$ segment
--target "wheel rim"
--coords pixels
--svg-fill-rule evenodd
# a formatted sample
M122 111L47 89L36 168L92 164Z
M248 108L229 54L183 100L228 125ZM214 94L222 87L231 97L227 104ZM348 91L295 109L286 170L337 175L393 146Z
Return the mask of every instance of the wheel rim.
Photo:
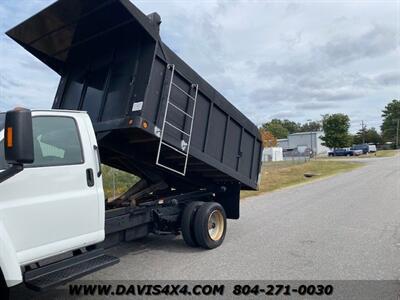
M224 222L224 218L220 210L214 210L210 215L208 221L208 232L209 236L212 240L216 241L220 240L223 234L225 225Z

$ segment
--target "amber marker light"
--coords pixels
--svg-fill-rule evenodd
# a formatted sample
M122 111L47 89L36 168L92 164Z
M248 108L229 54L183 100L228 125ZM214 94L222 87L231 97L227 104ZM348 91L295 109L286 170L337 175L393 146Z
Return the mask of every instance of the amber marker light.
M145 129L149 128L148 127L148 123L145 121L142 122L142 127Z
M12 148L13 146L13 129L12 127L8 127L7 130L7 146L8 148Z

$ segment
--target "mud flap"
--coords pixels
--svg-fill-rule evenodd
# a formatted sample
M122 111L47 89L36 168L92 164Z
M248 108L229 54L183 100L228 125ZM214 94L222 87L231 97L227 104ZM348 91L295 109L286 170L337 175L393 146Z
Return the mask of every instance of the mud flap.
M222 205L225 211L226 215L228 219L239 219L240 213L240 184L239 182L236 182L232 183L224 184L222 190L226 190L221 192L216 193L216 197L217 201L218 202Z

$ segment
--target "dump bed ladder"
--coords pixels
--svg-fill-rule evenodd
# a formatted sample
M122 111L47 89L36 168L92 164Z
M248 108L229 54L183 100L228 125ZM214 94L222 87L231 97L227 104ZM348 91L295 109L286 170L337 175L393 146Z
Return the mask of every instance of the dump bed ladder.
M196 107L196 103L198 92L198 84L192 84L191 87L194 91L194 96L189 94L180 87L174 81L175 65L170 64L166 67L171 71L171 76L169 84L168 92L160 137L156 161L156 165L160 166L171 171L179 174L185 177L187 168L189 154L192 134L193 128L194 119ZM174 151L179 154L183 156L185 160L183 168L183 171L174 168L166 165L160 162L161 154L163 147L165 150L165 147ZM182 134L188 137L188 141L187 146L182 148L182 150L172 145L165 140L164 135L166 126L168 126L174 130L178 131ZM189 132L185 132L184 128L181 129L176 126L168 121L168 110L170 107L182 114L186 116L190 121L190 127ZM192 113L189 113L180 108L175 104L171 100L171 90L174 86L178 91L186 96L187 101L193 101L193 106ZM181 141L184 143L184 140Z

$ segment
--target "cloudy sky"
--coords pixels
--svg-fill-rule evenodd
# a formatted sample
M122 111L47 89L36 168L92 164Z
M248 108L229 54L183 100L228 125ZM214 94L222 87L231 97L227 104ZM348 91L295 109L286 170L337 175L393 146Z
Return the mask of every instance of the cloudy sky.
M311 119L320 119L321 114L341 112L348 114L352 121L352 132L358 129L362 120L369 126L379 127L381 120L381 111L392 98L400 99L400 1L255 1L193 1L186 0L176 1L133 1L145 14L156 11L162 16L161 37L171 48L245 114L258 125L273 118L287 118L301 123ZM18 105L37 108L51 108L59 77L2 33L53 2L46 0L0 0L0 111L10 109Z

